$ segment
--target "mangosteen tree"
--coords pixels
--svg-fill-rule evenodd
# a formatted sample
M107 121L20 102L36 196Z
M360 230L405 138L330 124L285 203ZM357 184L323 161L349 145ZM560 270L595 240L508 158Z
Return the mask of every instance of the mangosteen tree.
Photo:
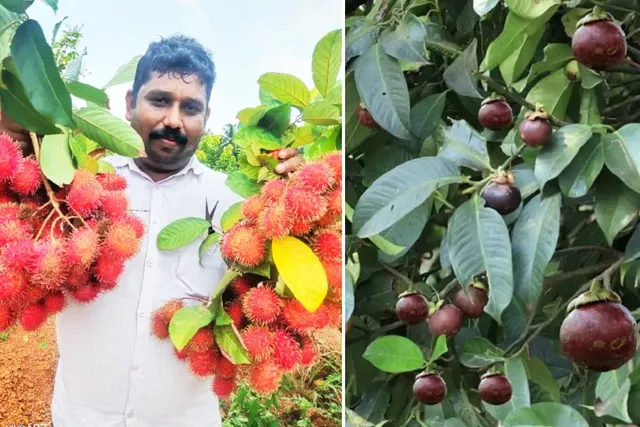
M447 426L608 426L640 423L640 353L637 349L640 270L640 112L640 5L637 0L591 1L408 0L347 1L345 55L346 251L345 298L346 342L345 404L350 425Z

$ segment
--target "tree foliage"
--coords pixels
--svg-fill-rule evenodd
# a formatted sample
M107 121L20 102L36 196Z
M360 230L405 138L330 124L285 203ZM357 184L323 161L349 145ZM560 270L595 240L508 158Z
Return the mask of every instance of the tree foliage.
M231 141L223 142L224 135L205 134L202 138L195 154L200 161L211 169L228 174L232 173L238 169L237 148Z
M346 403L348 425L443 426L601 426L640 423L635 403L640 397L640 354L617 369L600 373L572 363L559 341L559 331L571 302L591 287L602 296L611 288L633 315L638 316L640 175L638 106L640 99L640 5L636 0L590 1L378 0L347 2L345 139L346 165L346 234L345 317L348 321L346 344ZM573 37L587 15L604 13L622 26L628 46L625 60L604 68L585 66L572 49ZM479 319L465 316L461 328L449 337L439 332L434 315L473 283L485 289L489 299ZM412 386L423 370L438 372L446 382L446 398L437 405L424 405L414 397ZM478 388L484 373L504 372L514 392L507 404L491 405L481 399ZM409 291L424 294L430 313L414 325L398 319L396 302ZM519 126L535 113L554 126L546 145L534 147ZM482 114L498 105L488 100L505 101L512 113L507 125L490 130L487 119L499 119L495 111L485 118ZM506 205L515 201L515 211Z

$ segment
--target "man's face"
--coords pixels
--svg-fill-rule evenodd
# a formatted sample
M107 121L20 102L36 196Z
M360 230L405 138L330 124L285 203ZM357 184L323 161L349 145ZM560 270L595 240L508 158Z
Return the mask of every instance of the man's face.
M162 75L153 71L150 80L141 87L134 107L132 92L127 92L127 119L142 138L148 156L139 160L154 170L171 171L179 169L186 165L198 147L199 141L205 131L205 125L209 115L206 105L206 88L197 75L181 76L169 72Z

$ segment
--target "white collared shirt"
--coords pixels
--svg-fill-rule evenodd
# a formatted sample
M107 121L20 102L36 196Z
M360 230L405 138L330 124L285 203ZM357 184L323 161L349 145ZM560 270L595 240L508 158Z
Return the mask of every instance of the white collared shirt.
M105 158L128 183L127 194L132 212L143 220L147 228L139 253L128 262L116 288L103 294L90 305L83 305L69 299L67 308L57 316L56 327L59 358L52 402L52 416L54 427L213 427L222 425L218 401L211 390L212 379L201 379L191 373L188 363L179 361L169 340L160 341L151 334L151 313L170 299L183 297L190 292L210 296L216 283L227 270L218 249L212 249L203 261L204 267L199 265L198 247L202 239L176 251L159 251L156 241L158 233L172 221L186 217L205 218L205 202L207 198L210 211L219 201L212 223L219 227L221 216L230 205L243 199L225 185L226 175L205 167L194 156L188 166L177 174L155 184L131 159L120 156Z

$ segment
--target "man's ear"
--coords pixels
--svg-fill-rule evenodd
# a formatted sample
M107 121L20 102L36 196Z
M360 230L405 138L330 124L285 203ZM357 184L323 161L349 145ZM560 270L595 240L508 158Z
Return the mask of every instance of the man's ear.
M125 100L126 104L126 112L125 117L127 121L131 121L132 117L132 111L134 107L134 103L133 90L129 89L126 94Z

